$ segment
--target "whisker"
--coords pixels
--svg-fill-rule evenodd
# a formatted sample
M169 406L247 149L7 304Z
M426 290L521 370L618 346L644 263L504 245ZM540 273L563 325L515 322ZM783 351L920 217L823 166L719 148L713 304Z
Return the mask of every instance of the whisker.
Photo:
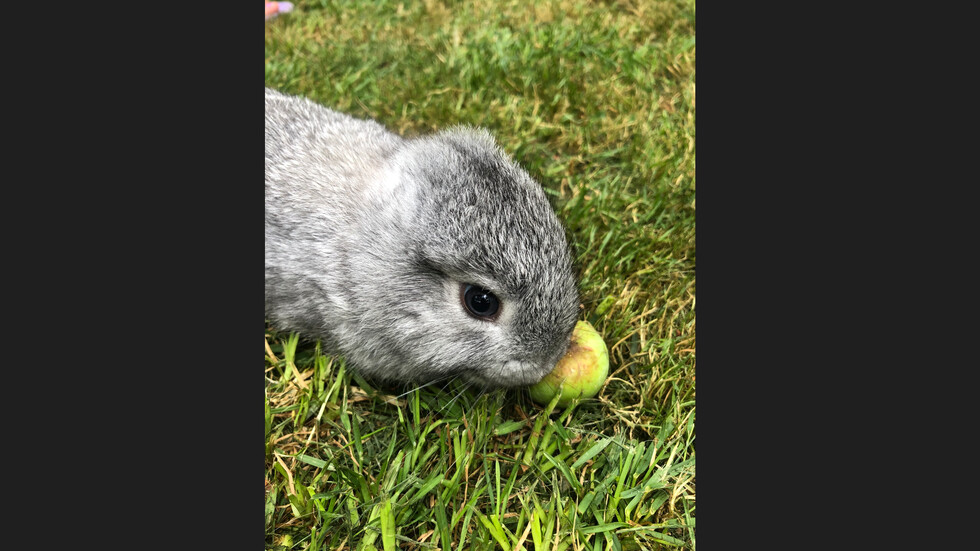
M445 384L441 388L442 392L448 392L448 388L451 384L459 379L458 374L452 374L445 379Z
M470 381L464 381L463 386L459 393L458 393L446 404L441 408L440 407L439 413L442 413L446 408L450 406L468 390L472 384Z
M420 390L427 387L437 383L452 379L453 375L447 375L440 377L436 378L428 382L412 388L405 392L396 396L396 398L402 398L416 390Z

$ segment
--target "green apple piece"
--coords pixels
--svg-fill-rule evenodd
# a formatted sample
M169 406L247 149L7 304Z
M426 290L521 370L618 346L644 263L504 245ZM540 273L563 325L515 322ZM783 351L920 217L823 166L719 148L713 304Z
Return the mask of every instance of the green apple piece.
M556 407L566 408L574 399L585 399L595 397L601 389L609 373L609 365L608 350L602 338L588 321L578 321L574 329L568 351L557 363L554 369L539 382L529 387L529 392L532 400L540 404L549 404L561 388L561 394Z

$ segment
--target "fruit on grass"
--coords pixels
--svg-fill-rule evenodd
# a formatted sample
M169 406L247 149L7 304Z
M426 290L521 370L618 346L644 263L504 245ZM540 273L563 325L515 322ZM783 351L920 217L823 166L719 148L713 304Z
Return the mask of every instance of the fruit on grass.
M539 382L529 387L531 399L540 404L548 404L560 390L561 394L556 406L566 408L574 399L586 399L596 396L606 380L609 370L608 350L601 336L587 321L578 321L574 329L568 351L557 363L554 369Z

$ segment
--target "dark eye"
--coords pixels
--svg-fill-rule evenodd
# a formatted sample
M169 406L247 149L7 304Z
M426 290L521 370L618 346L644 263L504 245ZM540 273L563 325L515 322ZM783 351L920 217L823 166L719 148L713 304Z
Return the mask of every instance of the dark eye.
M472 285L465 284L461 286L461 296L463 304L468 313L477 318L491 321L495 319L500 306L499 300L493 293L486 289Z

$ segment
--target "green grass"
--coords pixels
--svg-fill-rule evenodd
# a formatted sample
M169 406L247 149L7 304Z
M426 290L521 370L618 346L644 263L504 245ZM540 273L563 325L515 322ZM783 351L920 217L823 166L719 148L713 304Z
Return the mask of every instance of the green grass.
M408 137L463 122L489 128L503 147L546 187L574 245L585 319L601 333L610 349L611 375L600 396L562 411L533 404L524 389L478 394L455 385L414 390L399 398L372 387L346 368L343 359L321 355L318 345L269 328L266 337L266 549L667 549L695 547L695 7L693 1L418 2L297 0L295 11L266 23L266 84L381 123Z

